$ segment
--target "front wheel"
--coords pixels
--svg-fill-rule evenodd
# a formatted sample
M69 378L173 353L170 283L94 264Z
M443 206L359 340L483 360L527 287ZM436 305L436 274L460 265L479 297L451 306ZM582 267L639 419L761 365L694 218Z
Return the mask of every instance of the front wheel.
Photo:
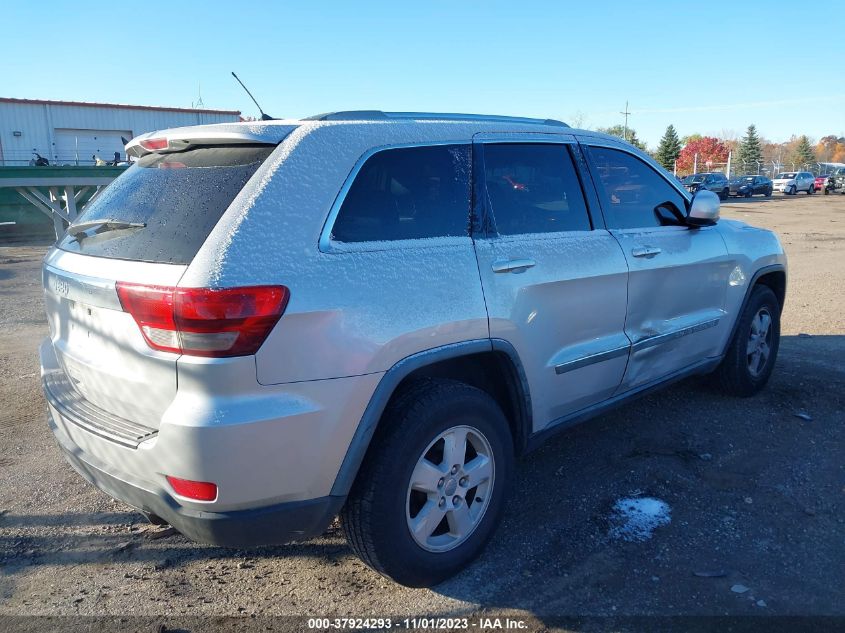
M724 358L714 374L717 383L723 391L735 396L746 397L753 395L765 386L772 372L779 348L780 330L780 305L773 291L768 286L756 285L739 319L733 338Z
M493 533L500 519L513 465L513 444L506 418L493 398L484 391L456 381L427 379L414 383L393 399L386 412L341 514L341 522L349 545L369 567L399 583L410 587L428 587L441 582L458 572L478 556Z
M796 195L796 187L793 185L786 190L787 195Z

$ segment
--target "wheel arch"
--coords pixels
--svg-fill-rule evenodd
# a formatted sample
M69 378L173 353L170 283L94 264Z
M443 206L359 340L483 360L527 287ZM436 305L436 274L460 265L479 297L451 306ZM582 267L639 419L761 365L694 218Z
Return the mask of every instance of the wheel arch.
M486 391L499 404L508 420L517 455L525 452L532 425L530 393L522 364L516 351L509 342L499 339L477 339L443 346L423 351L400 360L385 373L375 390L353 436L332 488L331 496L347 496L380 425L385 410L393 397L411 381L426 377L458 380Z
M785 299L786 289L786 270L784 264L773 264L762 268L756 271L747 287L743 300L736 314L730 335L727 340L723 354L724 355L734 338L740 320L740 316L744 311L755 287L759 285L764 285L770 288L774 292L779 304L780 311L782 312Z

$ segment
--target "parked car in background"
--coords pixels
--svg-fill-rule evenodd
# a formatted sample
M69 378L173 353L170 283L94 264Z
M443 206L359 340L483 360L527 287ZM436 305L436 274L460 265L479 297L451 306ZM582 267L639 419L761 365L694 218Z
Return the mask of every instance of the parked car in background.
M197 541L238 548L282 543L320 535L337 515L351 548L373 569L407 586L431 586L458 572L481 552L504 512L516 459L571 425L682 378L710 373L724 394L751 397L765 386L777 359L787 260L775 233L719 217L719 199L708 189L691 195L649 156L617 138L548 120L371 111L324 114L310 119L218 124L154 132L132 140L126 147L139 159L92 203L44 258L43 281L50 335L40 347L43 384L54 437L69 463L92 484Z
M833 190L837 190L841 193L845 194L845 167L840 167L833 170L831 174L832 186Z
M734 178L730 180L730 195L733 196L750 198L754 195L758 195L771 196L773 189L772 181L767 177L760 175L747 175Z
M717 172L715 173L699 173L690 175L684 178L682 182L684 186L689 192L693 194L702 189L706 189L717 194L721 200L727 199L730 194L730 187L727 177L723 174Z
M794 195L799 192L805 192L808 194L813 194L815 190L815 177L809 172L785 172L779 174L774 178L773 183L774 190L789 195Z
M831 175L827 174L815 176L814 187L815 191L820 191L826 189L830 187L831 179Z

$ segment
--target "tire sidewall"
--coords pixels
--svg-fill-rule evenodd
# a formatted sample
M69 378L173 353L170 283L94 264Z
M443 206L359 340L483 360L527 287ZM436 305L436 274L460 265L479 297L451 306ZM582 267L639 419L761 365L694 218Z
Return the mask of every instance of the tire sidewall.
M776 297L771 289L761 285L754 289L744 310L737 328L736 337L731 349L732 356L731 361L736 364L736 377L742 389L751 393L755 392L765 385L773 371L779 349L780 335L780 311ZM772 319L772 339L769 358L763 371L757 376L753 376L748 368L747 355L747 343L751 330L751 324L758 311L763 307L767 307Z
M393 455L380 455L390 461L382 471L382 476L389 480L378 482L384 493L373 500L373 513L381 518L379 524L373 526L373 538L391 544L390 558L380 557L389 575L403 584L414 586L428 586L451 576L475 558L493 534L501 514L513 468L513 448L507 422L501 411L487 394L469 387L462 397L443 399L414 421L414 429L398 428L402 438L392 437L387 443L392 449ZM408 529L406 515L407 494L411 475L420 457L432 441L445 430L460 425L472 427L481 432L489 442L494 458L494 481L491 499L480 522L470 536L456 548L445 552L430 552L419 546Z

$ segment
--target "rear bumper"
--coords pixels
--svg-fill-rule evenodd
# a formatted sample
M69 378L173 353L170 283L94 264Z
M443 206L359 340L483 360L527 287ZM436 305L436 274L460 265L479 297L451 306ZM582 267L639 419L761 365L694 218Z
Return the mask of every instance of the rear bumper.
M345 496L332 493L332 487L378 375L270 386L257 385L252 364L252 382L216 365L217 381L194 384L190 371L185 372L176 398L156 429L142 427L97 408L65 380L49 338L40 346L42 375L50 416L50 427L66 459L89 483L146 514L156 515L193 540L219 545L237 547L279 544L320 534L340 509ZM178 496L165 476L218 484L218 498L208 503Z
M90 456L83 457L80 452L62 443L56 426L50 422L65 458L76 471L90 483L107 494L128 504L145 514L157 515L191 540L227 547L247 547L282 544L319 535L324 531L343 505L344 498L329 496L308 500L288 502L256 509L225 512L198 511L181 506L168 492L149 490L138 484L127 481L118 473L101 463L94 463Z

